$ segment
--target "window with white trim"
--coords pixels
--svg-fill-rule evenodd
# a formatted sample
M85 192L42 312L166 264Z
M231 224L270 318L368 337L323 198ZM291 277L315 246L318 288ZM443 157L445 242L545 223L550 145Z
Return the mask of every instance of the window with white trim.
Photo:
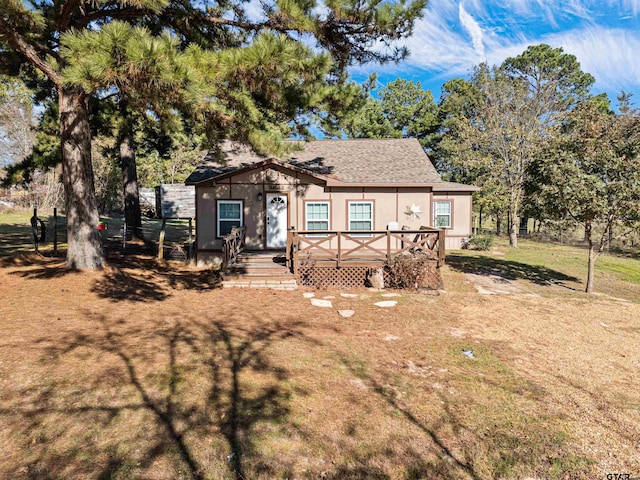
M313 230L328 231L330 226L330 202L305 202L305 230L311 231Z
M233 227L239 227L243 225L243 206L241 200L218 200L217 205L217 236L222 237L229 234Z
M348 228L350 231L367 230L373 230L373 201L350 201L348 204Z
M434 204L434 226L438 228L451 228L451 205L452 205L450 201L435 201Z

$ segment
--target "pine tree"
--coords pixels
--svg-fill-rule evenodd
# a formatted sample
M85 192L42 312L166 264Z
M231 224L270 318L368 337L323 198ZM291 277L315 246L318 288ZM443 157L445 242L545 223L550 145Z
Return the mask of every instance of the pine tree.
M29 3L18 0L1 0L0 5L0 51L13 57L1 65L15 75L24 64L36 69L54 85L58 98L61 150L65 190L68 238L67 265L72 268L97 268L103 265L97 230L98 215L93 182L88 104L89 93L78 84L65 81L65 69L73 65L60 49L60 41L101 29L119 19L134 25L153 25L151 33L157 36L168 29L175 33L181 48L195 60L199 57L212 62L211 66L234 67L224 71L238 73L235 79L204 71L199 74L202 80L211 80L213 90L224 93L223 99L208 96L209 108L202 114L211 130L245 137L260 149L276 148L282 132L278 127L261 131L255 127L269 127L282 122L286 114L301 114L297 106L274 113L262 109L296 99L289 95L305 93L310 101L314 92L292 87L278 93L280 77L268 78L270 71L286 75L286 67L299 61L291 55L283 65L273 65L281 59L272 55L287 47L287 56L295 52L291 46L313 41L318 49L329 53L334 60L332 74L335 80L350 63L397 60L408 53L395 45L396 40L410 34L414 22L426 4L426 0L396 1L368 0L364 1L334 0L325 3L320 14L315 1L280 0L274 3L265 2L262 20L249 20L242 1L205 4L198 2L153 0L119 1L45 0ZM261 47L242 55L242 46L255 44L258 37L263 38ZM266 68L257 85L253 84L251 77L261 66ZM263 97L250 103L252 88L262 88ZM303 74L300 78L303 85L306 79ZM215 85L224 79L229 83ZM249 127L241 124L246 119Z

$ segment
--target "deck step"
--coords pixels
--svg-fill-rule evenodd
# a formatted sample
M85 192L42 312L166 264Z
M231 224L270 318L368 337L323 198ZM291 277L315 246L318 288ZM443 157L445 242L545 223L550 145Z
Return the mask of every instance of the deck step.
M222 282L223 288L255 288L281 290L298 290L297 281L294 279L283 279L275 277L253 278L255 277L228 277Z
M263 288L283 290L297 290L297 283L295 278L285 263L285 257L283 251L263 251L247 252L245 251L238 255L237 262L228 266L223 283L224 288L238 287L239 288Z
M289 269L283 266L272 265L264 264L266 265L245 264L240 265L233 265L228 267L227 272L228 274L237 275L276 275L287 276L291 275Z
M244 268L276 268L288 270L287 269L286 265L274 262L266 262L244 261L246 262L234 263L227 268L243 269Z

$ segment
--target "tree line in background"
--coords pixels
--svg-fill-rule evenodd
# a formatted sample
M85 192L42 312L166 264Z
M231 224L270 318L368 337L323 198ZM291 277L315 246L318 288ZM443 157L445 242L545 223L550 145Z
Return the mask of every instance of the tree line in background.
M376 97L370 96L363 107L346 118L343 125L347 135L354 138L417 137L446 180L477 185L483 188L473 196L481 218L483 212L491 214L500 222L506 212L510 245L517 248L520 220L524 217L534 218L539 224L546 220L557 220L582 226L589 252L586 292L593 292L594 263L613 239L638 230L640 219L640 116L631 104L631 95L624 92L618 97L617 111L612 110L608 96L590 94L594 78L581 70L575 57L545 45L531 46L519 56L506 59L500 66L478 65L468 79L456 78L444 84L439 102L435 103L430 92L422 89L420 84L401 79L381 87Z
M149 23L124 23L99 8L92 14L101 20L97 29L66 29L57 49L59 83L36 73L37 65L22 61L12 77L2 77L0 128L16 127L11 142L24 160L7 167L5 182L30 181L34 172L65 163L62 100L51 92L72 88L87 104L79 121L91 141L92 160L81 175L84 188L96 188L96 206L101 210L124 208L128 226L140 227L138 184L153 186L160 183L183 181L201 157L203 148L213 149L224 137L250 144L259 153L286 155L285 140L293 135L309 138L312 125L326 136L358 138L418 138L446 180L482 186L474 200L480 216L493 215L500 231L505 216L511 246L517 247L519 222L522 217L569 222L583 226L589 249L588 291L592 291L595 261L612 239L635 229L640 218L640 121L629 94L622 92L616 112L605 95L591 95L594 77L582 71L575 57L545 45L534 46L498 66L478 65L467 79L455 78L444 84L438 101L418 83L400 79L377 89L375 76L361 86L348 81L345 67L356 62L398 60L406 51L373 49L371 41L377 37L387 42L410 31L410 23L420 14L419 2L403 8L371 1L367 8L378 8L388 16L367 31L342 31L327 18L316 16L311 9L284 3L267 10L265 23L223 19L209 11L194 30L182 34L184 17L158 13L146 12L140 19L163 19L165 28L151 27ZM313 35L324 50L316 53L292 34L294 24ZM26 125L34 102L45 106L35 135ZM7 26L0 25L0 38L11 47ZM83 264L70 258L69 264L80 267L100 264L100 259ZM19 47L0 49L5 56L20 53ZM365 21L362 5L349 7ZM65 179L67 203L73 190ZM116 12L129 12L128 7L118 5ZM60 28L59 16L48 19ZM332 35L319 27L338 29ZM79 149L78 139L68 141Z

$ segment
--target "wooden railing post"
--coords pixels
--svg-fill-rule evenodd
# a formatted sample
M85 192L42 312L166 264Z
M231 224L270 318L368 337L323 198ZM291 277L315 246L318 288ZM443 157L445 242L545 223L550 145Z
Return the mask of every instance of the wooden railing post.
M440 267L445 264L445 230L441 228L438 232L438 267Z
M341 232L337 232L337 247L338 251L337 256L337 265L338 269L341 265L342 257L342 251L341 244L342 234Z
M293 234L291 229L287 229L287 234L285 256L285 263L287 267L291 270L292 269L291 254L292 242L292 238Z
M386 258L388 259L390 258L391 248L391 233L389 229L387 227L386 235L387 243L387 247Z
M298 251L299 241L298 234L297 232L293 232L292 239L292 268L294 275L297 274L298 266Z

